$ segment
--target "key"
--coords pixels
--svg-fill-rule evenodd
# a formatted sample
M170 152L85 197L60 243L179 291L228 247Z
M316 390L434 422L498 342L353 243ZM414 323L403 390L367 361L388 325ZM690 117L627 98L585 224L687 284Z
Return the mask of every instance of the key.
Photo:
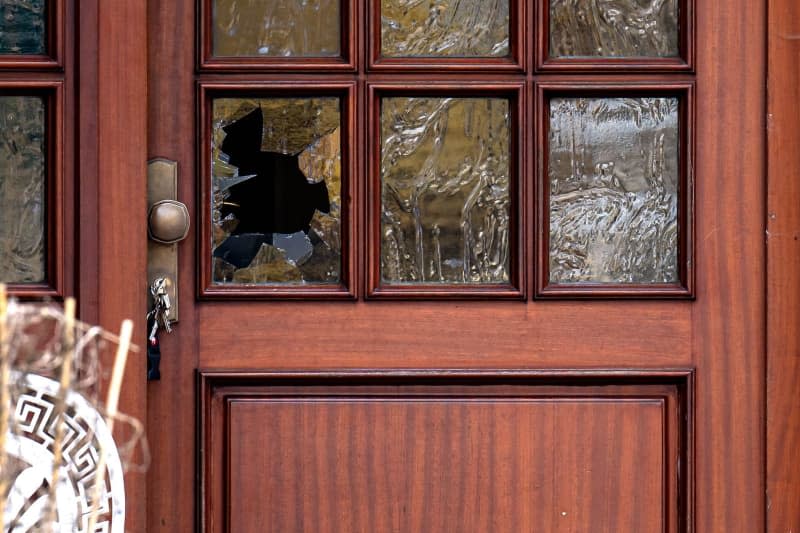
M171 304L170 299L166 287L166 278L156 278L151 285L150 290L153 300L154 307L148 315L148 318L152 317L154 322L149 339L151 340L155 337L159 327L163 327L168 333L172 333L171 322L169 315Z

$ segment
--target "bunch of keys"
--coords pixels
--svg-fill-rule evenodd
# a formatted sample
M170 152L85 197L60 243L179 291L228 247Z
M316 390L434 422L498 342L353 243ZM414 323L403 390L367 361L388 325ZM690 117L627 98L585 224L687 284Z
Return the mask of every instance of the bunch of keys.
M152 320L152 325L150 330L149 339L151 342L155 339L159 327L163 327L168 333L172 333L171 322L169 318L169 314L171 307L169 296L166 289L166 278L160 277L154 280L150 288L150 291L153 299L154 307L147 315L148 323Z
M159 277L154 280L150 288L150 290L153 300L153 308L147 315L147 323L150 330L148 338L148 367L147 372L148 380L160 380L160 368L159 370L161 355L159 342L157 336L159 328L163 327L168 333L172 333L171 322L169 316L171 305L166 287L167 281L164 277Z

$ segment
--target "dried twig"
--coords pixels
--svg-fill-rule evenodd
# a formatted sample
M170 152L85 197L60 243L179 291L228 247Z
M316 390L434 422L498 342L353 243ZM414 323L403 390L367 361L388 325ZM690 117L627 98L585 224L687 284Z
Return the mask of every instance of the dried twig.
M119 338L120 339L112 372L112 376L107 395L106 406L106 422L110 434L113 435L114 424L118 411L118 404L133 328L133 324L129 319L122 322ZM99 457L95 473L94 493L92 499L92 506L87 531L93 531L98 518L100 500L102 496L102 489L105 485L106 463L106 451L101 443L98 453Z
M74 298L66 298L64 308L64 318L62 342L62 356L59 392L56 399L55 410L56 427L53 448L53 469L51 478L49 500L49 514L46 522L51 532L56 521L56 496L59 479L59 472L63 457L63 451L65 428L64 418L66 407L66 397L72 381L72 366L74 354L74 343L76 303Z
M7 459L6 442L9 425L10 397L10 343L8 323L8 298L6 286L0 282L0 525L4 519L6 502L9 484L9 476L7 470Z

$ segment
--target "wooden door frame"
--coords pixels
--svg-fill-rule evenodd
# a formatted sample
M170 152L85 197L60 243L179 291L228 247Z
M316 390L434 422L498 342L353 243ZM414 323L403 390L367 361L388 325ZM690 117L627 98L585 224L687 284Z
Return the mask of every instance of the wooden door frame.
M134 318L136 325L134 339L143 348L147 290L146 271L146 250L147 70L147 0L81 0L75 1L78 49L78 123L73 131L78 142L77 168L78 186L78 294L83 319L115 332L124 318ZM121 411L146 421L145 356L142 351L129 357L121 400ZM146 531L146 486L144 473L129 473L125 476L126 494L126 531Z
M147 1L81 0L77 5L79 63L78 122L74 131L78 141L79 211L78 293L84 319L115 329L123 317L143 318L146 304L145 185L147 146ZM767 221L766 330L767 334L766 443L766 531L774 533L800 529L800 410L793 407L797 400L796 385L800 380L800 341L797 330L800 319L800 171L789 172L785 169L800 169L800 105L800 74L796 60L800 52L800 9L794 0L768 0L769 25L766 32L768 53L767 150ZM147 409L144 357L131 357L123 397L123 409L144 421ZM126 476L128 531L143 531L146 520L145 476L133 474ZM137 339L142 338L142 321L137 319Z
M800 416L798 387L800 377L800 129L800 6L795 0L769 0L768 8L767 139L767 217L766 225L767 275L767 349L766 486L767 532L774 533L800 530Z

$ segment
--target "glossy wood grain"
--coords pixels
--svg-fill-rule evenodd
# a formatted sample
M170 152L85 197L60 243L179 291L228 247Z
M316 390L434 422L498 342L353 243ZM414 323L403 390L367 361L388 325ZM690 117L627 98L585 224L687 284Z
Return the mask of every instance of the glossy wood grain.
M97 323L109 331L118 331L123 318L135 320L134 344L144 347L143 317L146 312L146 195L147 83L146 8L144 3L121 0L86 0L80 2L77 23L81 30L79 44L79 69L81 88L77 131L80 159L80 257L80 277L81 315L85 320ZM141 351L128 357L125 381L121 391L120 411L142 420L147 416L144 382L145 368ZM145 477L142 472L130 471L125 475L126 497L126 531L145 531L147 511ZM110 368L114 361L104 360L105 368Z
M175 326L173 335L162 337L163 357L160 382L141 384L148 401L147 419L148 437L153 452L151 464L147 472L147 510L145 531L167 533L182 531L195 531L195 427L193 414L199 321L193 304L197 281L193 275L196 271L197 241L190 237L178 244L180 276L179 281L180 323ZM190 206L193 228L197 227L199 211L195 199L199 191L196 175L196 88L193 73L197 61L193 44L195 37L194 24L195 16L194 1L147 2L150 25L147 34L148 68L148 157L164 157L178 162L178 199Z
M767 345L767 475L766 484L768 512L767 532L778 533L800 530L800 417L798 387L800 379L800 269L800 108L797 104L800 98L800 4L791 0L769 0L767 133L768 137L767 214Z
M692 353L697 369L697 532L760 532L764 530L764 364L765 330L764 197L765 13L765 2L728 2L722 5L698 1L697 102L696 213L697 253L695 267L697 275L696 302L692 308ZM731 68L745 63L748 68Z
M690 364L692 335L691 308L689 303L628 302L623 306L610 302L595 302L578 305L568 302L528 305L517 301L501 304L489 302L425 302L339 303L317 307L313 303L241 304L219 302L202 305L198 311L198 320L204 324L218 324L231 314L237 318L226 327L209 326L197 340L201 366L209 368L358 368L379 367L425 368L429 366L462 368L499 366L540 368L674 366ZM268 329L270 341L264 342L264 332Z
M620 374L586 373L464 372L372 373L201 374L203 455L204 473L204 531L399 531L659 531L684 531L691 459L687 445L692 417L686 418L691 389L691 373L681 372Z

